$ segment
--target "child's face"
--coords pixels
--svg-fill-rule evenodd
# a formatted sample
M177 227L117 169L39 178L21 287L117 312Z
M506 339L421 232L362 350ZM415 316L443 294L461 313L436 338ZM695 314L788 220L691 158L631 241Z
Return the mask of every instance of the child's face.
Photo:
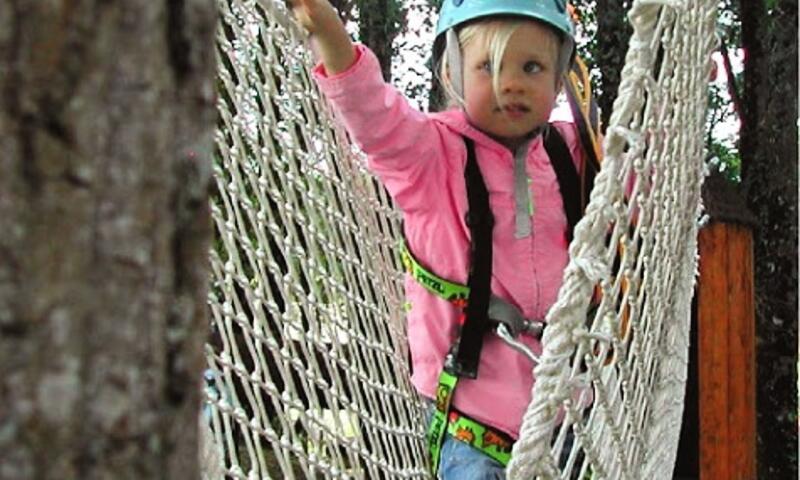
M463 45L465 110L472 124L510 148L517 148L531 131L547 122L554 104L560 84L556 74L558 58L558 38L550 29L530 20L520 26L509 39L500 68L498 82L499 91L495 93L493 87L492 70L489 64L490 55L488 46L480 37Z

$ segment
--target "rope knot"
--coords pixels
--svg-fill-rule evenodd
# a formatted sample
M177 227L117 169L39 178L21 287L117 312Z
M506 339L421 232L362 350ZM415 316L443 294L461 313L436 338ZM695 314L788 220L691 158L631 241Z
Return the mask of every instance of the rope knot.
M572 270L579 270L591 283L599 283L604 278L605 272L604 264L598 257L579 257L573 258L569 268Z

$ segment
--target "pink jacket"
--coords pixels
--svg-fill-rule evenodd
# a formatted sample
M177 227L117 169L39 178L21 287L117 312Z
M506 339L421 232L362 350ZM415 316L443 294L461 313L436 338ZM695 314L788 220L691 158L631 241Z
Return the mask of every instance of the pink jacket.
M523 238L515 238L514 156L507 148L469 125L462 111L452 110L436 114L421 113L410 106L402 95L383 81L376 57L366 47L358 45L358 60L347 71L328 77L321 65L315 69L315 79L352 137L368 156L370 168L383 182L404 214L405 236L410 249L421 264L443 278L463 284L467 281L470 238L465 216L467 209L464 175L466 156L464 136L474 140L478 162L490 195L490 203L495 219L493 234L492 292L520 308L527 318L543 319L557 295L568 258L566 233L567 223L557 180L540 136L529 143L525 163L534 210L531 234ZM518 437L523 415L530 401L533 380L531 361L490 334L484 342L477 380L460 379L453 401L455 408L476 419ZM450 303L429 293L407 275L405 282L406 295L411 307L407 317L413 368L412 382L422 395L433 399L446 354L457 334L457 311ZM582 159L574 125L557 121L557 125L579 167ZM542 351L539 341L524 335L521 339L538 354Z

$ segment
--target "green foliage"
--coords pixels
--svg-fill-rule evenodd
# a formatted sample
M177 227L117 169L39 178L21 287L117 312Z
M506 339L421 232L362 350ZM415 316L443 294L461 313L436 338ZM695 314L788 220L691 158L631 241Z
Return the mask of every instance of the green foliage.
M739 2L732 0L720 0L718 7L718 33L720 40L726 44L731 49L741 47L741 22L739 6Z
M359 39L371 48L378 58L384 78L388 79L391 77L392 59L399 53L394 43L394 39L405 29L407 10L401 0L353 0L359 29Z
M404 30L395 40L397 58L398 62L402 62L402 69L393 69L393 83L414 103L422 109L429 107L431 95L432 64L431 57L433 33L437 19L441 0L404 0L407 9L406 16L407 21Z
M742 72L728 72L724 66L717 71L717 77L725 80L726 88L714 83L709 86L707 123L706 128L706 146L710 167L718 169L728 179L735 182L741 182L741 157L739 151L739 131L730 131L730 126L737 124L738 119L733 97L741 98ZM720 0L718 8L718 24L717 33L720 43L719 52L723 55L731 55L739 49L741 44L740 23L738 2L731 0Z
M708 164L710 168L714 168L722 172L727 179L737 183L741 181L741 157L737 149L726 145L717 141L713 141L707 145L709 159Z
M359 25L362 30L368 29L369 32L361 31L362 35L371 36L377 33L384 35L388 39L392 39L398 34L405 29L406 23L406 9L400 0L355 0L354 3L358 13Z
M778 0L764 0L764 3L766 7L767 12L771 14L773 10L777 7L778 3Z
M712 83L709 88L705 146L708 154L710 168L714 168L723 173L725 177L732 181L741 182L741 159L738 146L738 131L724 135L723 129L735 124L736 116L731 100L722 87Z
M580 22L577 27L578 52L586 62L590 69L595 97L599 106L603 125L607 125L620 80L620 75L632 30L626 18L627 12L631 4L631 0L575 0L571 2L580 17Z

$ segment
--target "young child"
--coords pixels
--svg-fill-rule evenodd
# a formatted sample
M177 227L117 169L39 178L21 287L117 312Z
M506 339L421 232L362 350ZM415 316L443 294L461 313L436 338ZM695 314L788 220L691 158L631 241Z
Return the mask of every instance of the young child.
M541 321L555 299L567 261L568 223L557 174L542 138L558 135L570 168L580 171L583 160L575 126L565 122L548 122L574 49L572 26L563 0L445 0L440 15L434 49L437 71L450 98L451 109L430 115L413 109L403 96L383 80L377 59L366 46L352 44L338 16L327 0L292 0L294 17L310 32L313 47L321 63L314 70L315 79L356 143L367 154L370 169L380 178L404 214L406 279L409 340L413 366L412 381L420 394L435 403L428 436L432 464L440 479L503 479L513 440L518 437L523 415L531 399L532 360L487 329L481 319L508 323L518 345L539 355ZM465 169L476 162L492 215L486 232L472 213L480 210L480 190L481 180L465 180ZM469 367L470 353L477 361L477 369ZM480 333L466 340L469 328ZM478 235L490 239L482 247ZM471 288L465 309L466 286Z

